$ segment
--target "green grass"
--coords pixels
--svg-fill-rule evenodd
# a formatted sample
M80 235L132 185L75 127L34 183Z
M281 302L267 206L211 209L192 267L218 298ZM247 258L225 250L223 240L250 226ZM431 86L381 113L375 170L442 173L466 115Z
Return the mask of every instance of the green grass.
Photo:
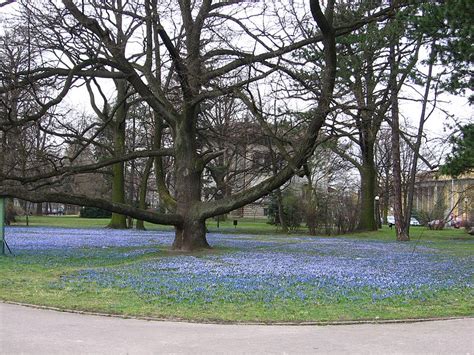
M233 219L229 219L219 222L219 228L216 220L210 219L206 222L209 232L229 233L252 234L268 234L283 233L278 228L273 225L268 224L265 219L251 219L239 218L237 226L233 226ZM71 228L106 228L110 221L108 218L83 218L73 215L65 216L30 216L28 219L28 226L41 226ZM145 228L151 230L173 230L172 226L161 225L145 222ZM22 216L16 218L15 226L26 226L26 217ZM303 227L297 232L302 233L306 233L307 229Z
M28 216L28 226L58 227L67 228L106 228L110 222L110 218L81 218L76 215L55 216L50 215L46 216ZM149 229L164 230L170 230L174 227L161 225L145 222L145 228ZM19 226L27 226L26 216L16 217L16 222L12 225Z
M197 320L233 322L280 322L335 321L439 317L470 316L474 315L472 289L454 289L427 296L425 300L389 299L373 302L369 296L363 297L355 303L337 298L330 302L308 301L304 302L286 301L272 303L258 302L229 303L223 302L200 302L194 303L173 301L165 297L151 300L142 297L131 289L99 287L93 283L80 283L61 285L59 281L61 277L84 269L109 268L131 264L148 259L164 258L177 255L164 249L157 252L124 259L110 259L106 257L109 250L105 250L94 257L83 258L40 255L24 255L0 258L0 267L2 274L0 281L0 300L36 304L61 308L127 315L175 319L175 318ZM411 231L411 245L415 249L420 246L433 248L444 254L456 257L471 257L474 252L473 238L462 230L451 229L439 231L431 231L421 227L413 227ZM263 221L239 220L237 228L229 220L221 223L218 230L215 221L210 221L208 227L210 231L226 231L247 234L259 234L251 238L258 240L272 240L285 242L286 235L275 233L275 227L267 224ZM72 216L45 216L43 217L30 217L30 226L44 226L86 228L105 228L109 219L84 219ZM378 231L352 234L342 238L355 238L362 241L371 240L395 241L395 231L385 227ZM231 249L217 248L211 253L233 253ZM146 224L147 229L169 229L169 227ZM198 252L193 256L206 259L206 253ZM19 219L16 225L24 225L24 220Z

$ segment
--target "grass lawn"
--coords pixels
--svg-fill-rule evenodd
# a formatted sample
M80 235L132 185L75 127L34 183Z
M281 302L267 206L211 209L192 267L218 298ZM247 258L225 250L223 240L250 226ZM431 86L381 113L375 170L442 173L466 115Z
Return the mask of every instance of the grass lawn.
M286 235L275 233L275 227L261 222L240 219L236 230L231 221L221 222L218 230L214 221L209 224L209 241L214 247L212 251L184 254L168 251L173 239L173 232L157 226L147 225L148 231L120 231L105 229L108 221L64 216L52 217L32 217L29 222L36 227L15 226L6 229L6 238L15 255L0 258L2 277L0 281L0 299L65 308L121 314L200 320L235 321L289 322L464 316L473 316L473 263L474 239L461 230L429 231L422 227L412 228L412 242L395 243L394 231L386 227L379 231L340 237L315 237L298 234ZM235 234L215 233L230 230Z
M56 216L30 216L28 219L28 226L35 226L62 227L67 228L106 228L111 219L106 218L80 218L74 215ZM276 227L267 223L266 220L250 219L244 219L240 218L236 227L233 224L233 220L229 219L219 222L219 228L216 220L210 219L206 222L210 232L241 233L249 233L258 234L279 232ZM174 227L145 222L145 228L153 230L172 230ZM25 216L20 216L16 220L15 226L26 226L27 222ZM306 228L301 228L301 231L306 231Z
M209 233L270 235L285 235L280 228L270 224L264 219L241 218L237 220L237 226L233 226L233 219L229 219L219 222L219 228L216 220L210 219L206 222ZM35 226L73 228L106 228L111 219L105 218L80 218L74 215L66 216L29 216L29 226ZM420 239L427 240L437 240L441 241L453 239L473 239L462 230L448 229L437 231L420 226L410 228L412 241L416 241ZM353 238L387 240L395 240L395 230L383 225L383 228L375 232L369 232L353 233L345 237ZM174 227L145 222L145 228L148 230L171 231ZM26 226L26 218L23 216L18 218L14 226ZM301 225L301 228L291 234L299 235L307 233L307 228Z

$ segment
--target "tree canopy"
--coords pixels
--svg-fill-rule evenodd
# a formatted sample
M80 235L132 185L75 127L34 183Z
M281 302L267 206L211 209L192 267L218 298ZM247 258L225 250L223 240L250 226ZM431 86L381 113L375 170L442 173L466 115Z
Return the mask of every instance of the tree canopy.
M471 172L474 170L474 124L465 124L467 125L460 126L457 134L451 137L450 141L452 145L452 152L446 158L446 163L442 166L441 171L444 174L456 177L464 173Z

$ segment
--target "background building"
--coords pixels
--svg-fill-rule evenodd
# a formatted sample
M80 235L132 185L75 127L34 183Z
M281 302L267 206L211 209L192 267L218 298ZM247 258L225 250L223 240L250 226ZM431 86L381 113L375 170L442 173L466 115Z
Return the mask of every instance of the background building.
M455 179L448 176L440 175L437 171L423 173L418 175L415 187L414 208L418 214L426 218L433 219L443 219L450 220L454 218L463 223L474 221L474 218L472 205L474 197L474 173L470 173L462 175Z

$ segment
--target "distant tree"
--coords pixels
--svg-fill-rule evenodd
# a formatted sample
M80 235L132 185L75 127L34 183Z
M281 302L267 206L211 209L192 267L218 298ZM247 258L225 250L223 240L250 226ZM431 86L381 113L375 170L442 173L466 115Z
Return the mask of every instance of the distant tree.
M445 164L441 168L441 173L455 177L467 172L472 172L474 169L474 124L467 124L463 126L459 126L459 134L452 137L450 141L453 146L452 153L447 156Z
M398 21L380 21L361 28L337 40L340 54L338 61L338 74L336 80L335 104L336 108L332 124L328 129L337 134L342 141L351 141L351 150L334 148L336 152L358 169L360 177L360 201L358 230L376 230L379 224L375 218L375 197L378 192L376 157L376 148L379 132L383 123L387 118L390 105L390 88L388 84L390 68L388 59L390 52L387 44L395 32L399 32L401 38L405 29ZM394 64L398 71L396 87L397 92L403 86L417 61L420 43L416 38L397 42ZM350 22L362 14L369 15L377 11L378 3L368 0L355 3L339 2L335 8L335 22L345 23ZM316 82L315 87L320 79L318 71L310 73L304 68L310 82ZM317 52L306 49L302 52L304 58L309 59L318 56ZM413 11L410 7L407 11Z

